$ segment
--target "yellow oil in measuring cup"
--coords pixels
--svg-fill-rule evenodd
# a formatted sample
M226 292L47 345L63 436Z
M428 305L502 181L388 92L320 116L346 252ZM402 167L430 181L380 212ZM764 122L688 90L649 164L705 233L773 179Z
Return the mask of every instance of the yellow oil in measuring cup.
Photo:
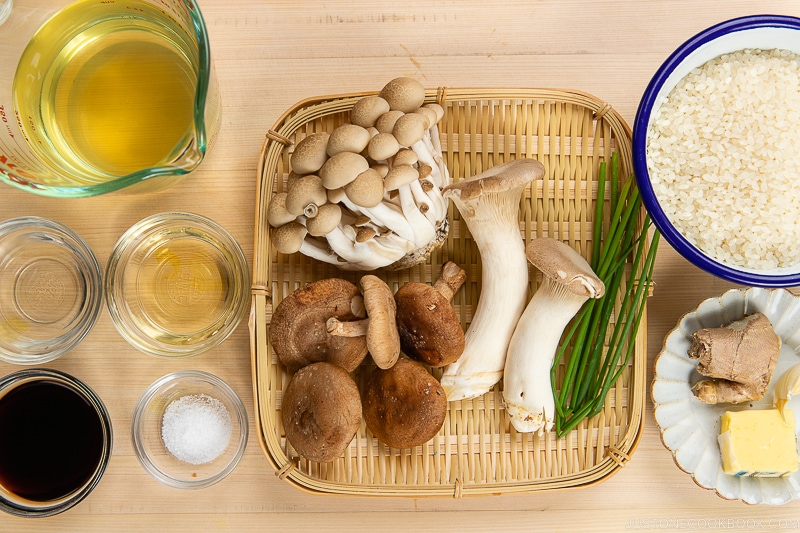
M38 30L25 49L18 64L12 90L19 122L28 144L41 160L61 173L86 184L99 183L174 161L194 140L193 112L197 80L197 45L190 34L170 14L156 6L157 2L81 0L62 9Z

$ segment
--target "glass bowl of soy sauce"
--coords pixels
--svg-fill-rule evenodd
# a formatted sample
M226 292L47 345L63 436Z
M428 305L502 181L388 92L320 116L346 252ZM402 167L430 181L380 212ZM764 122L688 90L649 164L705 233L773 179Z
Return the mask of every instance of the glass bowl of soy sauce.
M98 484L106 468L112 449L112 430L110 417L99 397L86 385L76 378L63 372L47 369L30 369L12 373L0 379L0 502L0 510L16 516L33 517L51 516L67 510L85 499Z

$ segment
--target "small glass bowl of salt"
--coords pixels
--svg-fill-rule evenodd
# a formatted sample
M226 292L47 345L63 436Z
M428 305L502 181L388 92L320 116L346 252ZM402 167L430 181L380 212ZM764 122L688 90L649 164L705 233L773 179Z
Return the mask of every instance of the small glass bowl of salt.
M134 448L140 463L154 478L166 485L177 488L205 488L225 478L236 466L243 455L248 437L247 413L241 399L227 383L210 373L192 370L185 370L166 375L155 381L144 393L137 404L132 417L131 430Z

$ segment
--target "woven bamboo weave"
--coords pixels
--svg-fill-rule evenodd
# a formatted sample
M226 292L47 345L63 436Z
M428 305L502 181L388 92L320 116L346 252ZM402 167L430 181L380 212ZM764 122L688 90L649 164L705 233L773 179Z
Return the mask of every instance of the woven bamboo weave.
M281 421L281 396L290 378L269 344L269 325L274 307L289 293L307 283L327 277L340 277L356 283L363 273L347 272L299 254L281 255L271 245L266 209L273 195L283 190L289 171L289 158L296 143L312 132L329 131L349 119L349 111L358 99L373 92L304 100L285 113L267 135L260 159L255 228L255 252L252 294L251 345L257 433L264 452L281 478L304 490L316 493L421 497L487 495L573 488L601 481L626 464L637 444L642 426L645 380L646 316L634 339L634 353L599 415L580 424L566 436L520 434L512 429L502 405L501 385L479 398L450 403L443 427L431 441L411 449L392 449L377 441L363 425L341 459L321 465L298 457L285 438ZM538 159L546 169L545 179L527 188L520 206L520 232L525 241L542 235L561 239L588 257L591 253L599 163L619 151L623 177L631 172L630 128L611 106L587 94L568 90L445 89L428 92L427 100L442 103L446 113L439 125L443 154L453 181L458 181L509 160L525 157ZM445 243L425 262L404 271L374 271L394 289L409 281L433 282L444 262L452 260L467 270L468 280L452 301L466 331L480 295L481 263L477 249L455 206L450 206L451 227ZM353 375L360 386L370 370L365 362ZM530 292L534 292L542 277L530 266ZM637 273L627 272L626 283L635 281Z

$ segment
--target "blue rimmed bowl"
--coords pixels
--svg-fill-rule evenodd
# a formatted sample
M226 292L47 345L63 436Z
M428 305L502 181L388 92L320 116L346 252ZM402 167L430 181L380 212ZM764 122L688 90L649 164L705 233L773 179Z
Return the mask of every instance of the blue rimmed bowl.
M800 18L777 15L753 15L725 21L702 31L685 42L672 53L656 72L646 89L636 114L633 131L633 166L644 204L656 227L675 250L696 266L718 277L740 284L764 287L786 287L800 285L800 264L767 270L752 269L720 261L698 247L679 231L669 219L656 196L648 169L647 148L651 123L664 100L676 85L694 69L721 55L747 49L784 49L800 54Z

